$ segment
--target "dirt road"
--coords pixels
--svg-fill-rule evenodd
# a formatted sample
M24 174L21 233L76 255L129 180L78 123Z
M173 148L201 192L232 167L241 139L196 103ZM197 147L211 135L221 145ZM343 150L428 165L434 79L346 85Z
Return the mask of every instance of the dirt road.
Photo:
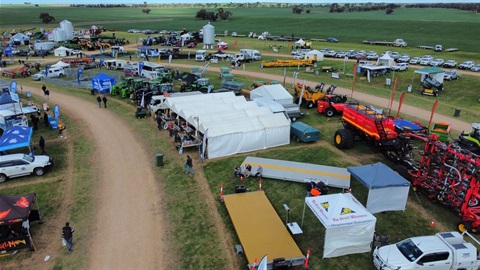
M90 132L91 140L95 147L96 170L99 178L99 186L95 187L96 192L96 212L93 232L76 232L77 236L82 235L94 240L89 248L88 269L156 269L169 264L163 260L166 248L162 240L164 233L164 220L165 216L160 203L162 194L154 180L153 170L148 166L142 166L141 170L134 164L151 164L146 151L138 141L134 132L120 119L107 108L99 108L93 97L92 102L56 92L53 88L50 97L50 103L59 104L63 112L85 122ZM41 90L25 86L23 91L30 91L35 94L42 95Z

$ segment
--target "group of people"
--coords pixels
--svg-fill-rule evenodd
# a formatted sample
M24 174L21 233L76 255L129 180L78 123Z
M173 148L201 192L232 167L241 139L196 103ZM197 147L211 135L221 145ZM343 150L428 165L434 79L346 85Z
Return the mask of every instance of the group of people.
M104 108L107 108L107 99L105 95L104 95L102 99L100 96L96 96L98 97L96 98L99 108L101 108L101 104L103 100Z
M247 178L251 176L252 174L252 167L250 164L246 164L243 170L242 170L240 166L238 166L234 169L234 173L235 177L240 178ZM263 173L263 169L262 166L259 165L254 176L254 177L261 178Z
M322 181L316 182L312 181L307 184L307 186L308 196L312 196L313 197L323 195L329 194L328 193L329 190L326 184Z

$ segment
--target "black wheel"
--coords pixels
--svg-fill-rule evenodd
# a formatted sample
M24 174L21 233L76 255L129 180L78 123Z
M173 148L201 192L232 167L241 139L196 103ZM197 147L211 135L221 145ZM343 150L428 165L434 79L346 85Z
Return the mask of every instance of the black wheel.
M467 231L468 232L472 232L472 224L469 222L463 221L459 223L458 223L457 227L459 231L463 233L463 232Z
M312 102L308 102L307 104L307 108L311 109L312 108L314 107L314 103Z
M60 73L59 76L61 79L64 75Z
M294 122L298 119L296 117L292 117L291 120L293 122Z
M405 166L401 165L394 165L392 169L404 178L409 181L410 181L410 176L408 172L408 170Z
M40 176L44 175L45 170L44 169L44 168L39 167L34 169L34 173L36 176Z
M299 100L299 98L297 97L295 97L294 102L296 104L298 104Z
M353 147L354 141L353 142L354 137L352 131L351 131L347 129L340 129L335 132L334 138L334 142L335 146L339 149L349 149Z
M5 181L9 178L4 174L0 174L0 183L6 182Z
M335 111L331 108L327 108L325 112L325 114L327 117L331 117L335 115Z

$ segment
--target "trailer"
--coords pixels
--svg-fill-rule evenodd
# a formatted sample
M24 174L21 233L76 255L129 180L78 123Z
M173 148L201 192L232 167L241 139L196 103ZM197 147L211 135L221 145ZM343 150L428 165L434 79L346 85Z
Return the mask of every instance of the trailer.
M293 67L302 66L300 67L313 66L317 61L315 56L313 59L295 59L281 60L283 59L274 60L270 62L262 61L261 68L276 67Z
M402 39L397 39L393 41L386 41L368 40L364 40L363 43L365 44L376 45L391 46L402 47L406 47L407 45L407 43Z

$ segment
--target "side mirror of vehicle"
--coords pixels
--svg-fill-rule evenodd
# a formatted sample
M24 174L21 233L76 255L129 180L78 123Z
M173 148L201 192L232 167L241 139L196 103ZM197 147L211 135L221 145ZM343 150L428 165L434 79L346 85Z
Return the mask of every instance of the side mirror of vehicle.
M421 261L417 261L417 264L423 266L425 264Z

